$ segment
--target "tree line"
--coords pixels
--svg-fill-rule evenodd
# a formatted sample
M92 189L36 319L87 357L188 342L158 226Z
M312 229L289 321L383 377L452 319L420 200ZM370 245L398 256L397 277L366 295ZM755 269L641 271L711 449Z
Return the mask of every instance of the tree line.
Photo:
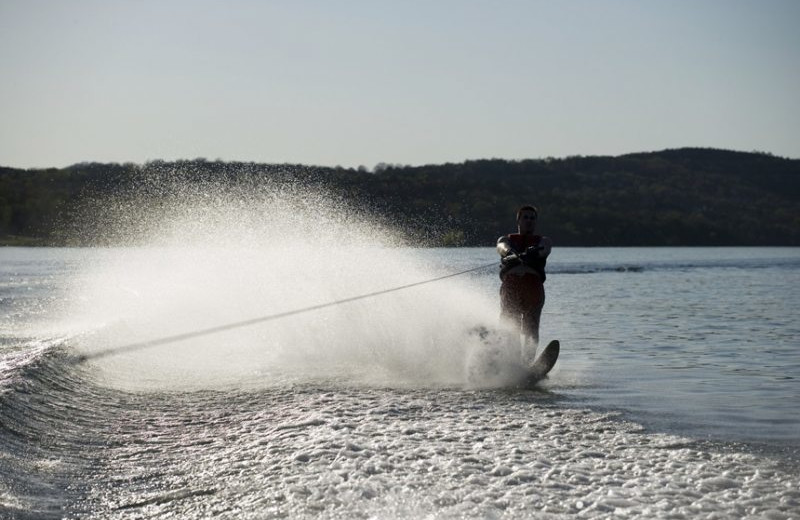
M492 246L499 235L515 229L514 213L521 204L533 203L540 209L539 229L562 246L800 246L800 161L761 153L699 148L684 148L616 156L587 156L518 160L487 159L435 165L409 166L380 164L375 169L214 161L200 159L139 164L82 163L59 169L20 169L0 167L0 245L93 245L101 241L93 233L75 233L76 222L87 223L87 206L99 207L123 194L159 197L157 192L147 193L148 178L168 172L182 182L210 190L223 186L291 183L321 189L403 229L414 242L426 246Z

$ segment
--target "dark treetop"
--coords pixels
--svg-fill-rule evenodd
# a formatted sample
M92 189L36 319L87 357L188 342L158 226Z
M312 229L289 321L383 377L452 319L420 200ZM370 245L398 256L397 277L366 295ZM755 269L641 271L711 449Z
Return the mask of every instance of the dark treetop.
M155 161L143 165L83 163L60 169L17 169L0 167L0 243L23 245L84 245L109 243L97 230L103 225L102 206L126 197L143 197L152 201L164 195L153 179L165 177L208 190L247 186L293 184L322 190L404 230L415 244L430 246L492 246L498 236L514 230L514 214L520 204L532 203L540 207L539 231L552 237L557 246L601 246L800 245L800 161L765 154L708 149L688 148L610 157L601 156L536 159L511 161L496 159L468 161L458 164L407 166L379 164L373 170L214 161L200 159L173 162Z

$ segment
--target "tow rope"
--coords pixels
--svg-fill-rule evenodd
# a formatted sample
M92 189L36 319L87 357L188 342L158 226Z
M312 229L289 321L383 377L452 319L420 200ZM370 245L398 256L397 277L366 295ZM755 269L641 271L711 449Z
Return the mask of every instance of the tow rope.
M459 276L473 272L497 266L497 262L480 266L430 279L369 293L297 309L217 326L185 333L120 346L112 347L90 353L78 355L73 358L73 364L83 363L87 361L140 350L175 342L253 325L314 311L360 300L374 297L415 287Z

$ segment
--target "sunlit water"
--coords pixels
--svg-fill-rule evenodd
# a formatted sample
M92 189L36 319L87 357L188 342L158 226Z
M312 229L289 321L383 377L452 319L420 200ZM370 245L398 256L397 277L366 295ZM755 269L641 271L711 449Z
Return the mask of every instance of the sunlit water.
M795 248L623 249L556 248L550 260L542 338L562 340L562 355L550 378L535 390L506 389L496 377L476 386L468 371L482 345L469 328L496 324L499 280L493 269L223 333L71 363L74 356L351 297L492 263L497 259L492 248L342 250L332 247L309 251L234 244L227 247L173 246L121 249L0 249L0 518L208 518L339 517L344 518L497 517L796 518L800 513L800 326L795 313L800 304L800 250Z

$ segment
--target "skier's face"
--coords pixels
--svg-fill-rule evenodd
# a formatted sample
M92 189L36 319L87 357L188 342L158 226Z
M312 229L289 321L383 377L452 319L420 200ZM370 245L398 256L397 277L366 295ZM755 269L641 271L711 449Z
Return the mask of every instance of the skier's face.
M527 210L520 212L518 222L518 226L520 234L533 234L536 226L537 217L535 212Z

